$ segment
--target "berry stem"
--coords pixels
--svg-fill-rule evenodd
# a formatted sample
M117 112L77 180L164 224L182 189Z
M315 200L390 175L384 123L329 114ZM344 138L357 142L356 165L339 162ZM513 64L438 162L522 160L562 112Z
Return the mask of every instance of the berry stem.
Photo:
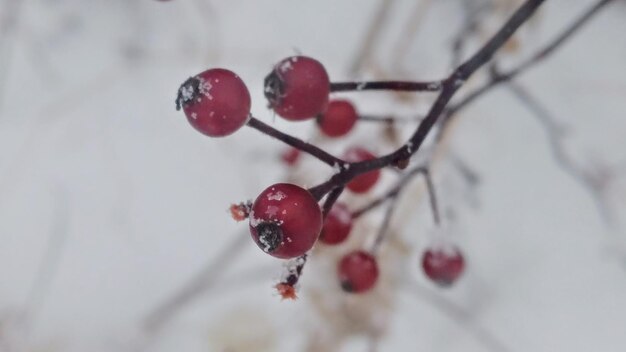
M421 122L424 118L424 116L403 117L389 116L362 115L358 116L359 121L371 122L390 123L404 123Z
M432 179L429 169L426 168L422 173L424 177L426 184L430 202L430 205L433 217L434 222L437 227L441 226L441 220L437 198L434 185Z
M361 91L370 90L406 91L411 91L415 92L422 91L434 92L442 90L443 81L428 81L424 82L406 81L353 81L351 82L332 82L330 85L331 92Z
M323 162L331 166L344 164L344 161L332 155L318 147L282 132L272 127L253 117L251 117L247 123L247 125L267 135L277 139L293 147L311 155Z
M352 218L355 219L378 207L380 205L384 203L388 200L395 198L412 178L417 174L426 172L427 168L424 166L418 166L406 172L400 180L382 196L374 200L368 204L357 210L352 213Z
M389 232L389 225L393 216L396 207L398 203L397 198L398 200L398 193L396 193L390 201L386 211L382 222L376 237L373 244L371 248L371 253L376 254L386 236Z
M344 189L344 187L338 187L330 192L327 197L323 205L322 209L322 213L324 220L330 210L342 193Z

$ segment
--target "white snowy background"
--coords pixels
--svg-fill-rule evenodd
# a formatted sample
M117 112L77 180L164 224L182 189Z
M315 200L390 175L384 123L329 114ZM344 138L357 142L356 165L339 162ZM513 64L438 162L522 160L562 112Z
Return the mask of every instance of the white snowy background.
M271 290L282 264L246 241L240 254L219 272L219 283L174 316L158 334L148 336L141 330L147 314L182 287L222 251L247 225L234 223L226 211L230 203L252 198L269 184L284 180L286 171L277 158L282 145L246 128L224 139L208 139L193 130L174 108L175 90L184 79L209 67L227 67L242 76L253 96L253 115L307 139L314 131L312 123L292 125L271 117L262 94L262 80L275 62L298 51L324 62L333 80L343 80L379 3L375 0L325 1L93 0L1 0L0 5L0 351L298 351L315 324L306 296L295 302L281 302ZM616 171L606 198L614 220L610 226L602 219L589 192L553 162L544 130L533 115L504 89L497 89L467 109L453 135L452 150L481 176L473 204L452 190L440 189L442 203L453 203L457 216L455 234L468 259L468 272L451 290L441 290L429 283L417 268L420 242L396 296L380 351L493 351L483 340L495 338L509 351L623 351L626 347L626 179L624 134L626 130L626 5L617 0L548 60L519 78L543 102L557 119L568 125L567 146L581 164L607 163ZM375 57L392 79L438 79L449 73L451 39L461 24L459 0L436 1L398 69L390 56L400 29L416 1L397 0ZM530 30L525 28L520 58L538 48L594 1L586 0L549 0ZM382 92L352 96L362 111L405 114L419 104L401 104ZM414 210L427 225L399 229L407 242L432 230L426 206ZM356 335L341 351L366 351L368 341ZM319 163L316 181L323 181L331 171ZM302 283L335 279L311 274ZM363 130L355 132L356 141L371 142ZM421 294L410 288L419 285Z

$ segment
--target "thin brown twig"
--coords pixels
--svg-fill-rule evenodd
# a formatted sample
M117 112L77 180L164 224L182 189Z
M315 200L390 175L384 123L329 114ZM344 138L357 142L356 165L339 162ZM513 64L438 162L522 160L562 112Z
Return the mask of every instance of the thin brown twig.
M282 132L272 127L253 117L251 117L247 124L249 126L267 135L277 139L291 146L307 153L315 157L321 161L331 166L340 166L344 164L344 161L328 153L319 147L303 141L297 138Z

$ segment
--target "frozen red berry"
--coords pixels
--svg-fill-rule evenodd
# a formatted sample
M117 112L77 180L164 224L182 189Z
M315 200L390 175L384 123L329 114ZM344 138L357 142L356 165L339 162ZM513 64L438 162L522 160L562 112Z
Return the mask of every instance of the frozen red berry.
M298 121L315 117L325 109L328 103L330 88L330 83L328 75L323 65L316 60L305 56L293 56L279 62L265 79L264 86L264 92L270 107L280 116L288 120Z
M353 222L351 213L345 204L340 202L336 202L326 216L320 235L320 241L326 244L333 245L341 243L347 238L352 228Z
M364 193L370 190L377 182L380 176L380 170L373 170L357 176L347 183L346 187L354 193ZM377 157L366 149L361 147L350 147L344 155L344 160L350 162L360 162L374 159Z
M352 130L358 118L357 112L353 104L346 100L336 99L330 101L326 110L319 116L317 121L321 131L327 136L332 137L337 137L344 136Z
M249 92L241 78L231 71L219 68L215 68L203 72L185 81L179 89L176 101L177 109L182 108L189 122L194 128L202 133L211 137L220 137L230 135L244 125L248 119L250 114L251 100Z
M373 288L378 280L379 272L378 265L375 257L369 253L361 250L357 250L347 254L340 261L338 265L338 274L341 286L344 291L352 293L363 293Z
M430 248L425 251L422 258L422 267L427 277L439 285L446 287L452 285L460 276L463 272L465 264L463 256L459 249L455 246L449 245Z
M252 207L250 215L250 231L254 240L261 249L272 256L285 259L301 256L311 249L318 238L322 227L322 212L315 198L305 189L293 184L279 183L269 187L259 194Z
M281 155L281 158L284 163L289 166L295 165L298 160L299 160L301 153L299 149L292 147L290 147L284 151Z

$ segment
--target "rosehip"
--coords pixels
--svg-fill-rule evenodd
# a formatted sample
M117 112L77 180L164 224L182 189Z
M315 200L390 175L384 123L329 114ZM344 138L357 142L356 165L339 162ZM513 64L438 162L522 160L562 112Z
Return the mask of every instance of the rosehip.
M285 59L278 63L264 81L264 92L270 107L280 116L288 120L296 121L312 118L322 112L327 107L330 90L330 83L328 75L323 65L315 59L303 56L294 56Z
M338 100L340 99L330 101L326 110L318 119L318 124L321 130L326 136L333 137L338 137L343 136L350 132L354 126L358 118L357 112L352 103L346 100Z
M293 184L279 183L271 186L266 189L258 196L253 205L250 215L250 231L254 240L262 250L275 257L284 259L297 257L304 254L311 249L318 238L322 227L322 212L316 200L307 190Z
M431 248L425 251L422 258L422 267L427 277L439 285L445 287L452 285L459 277L462 273L465 265L463 255L457 247L452 246L441 248Z
M361 250L357 250L347 254L340 261L338 265L338 273L342 289L347 292L354 293L362 293L367 291L374 287L377 281L379 274L376 258L369 253Z
M331 245L338 244L344 241L348 236L351 230L353 223L352 218L352 214L344 203L336 202L327 215L322 228L319 239L323 243Z
M290 166L294 165L299 159L301 154L300 150L297 149L297 148L291 147L290 148L286 150L281 154L281 158L284 163Z
M196 130L211 137L220 137L230 135L244 125L248 119L250 114L251 100L249 92L243 81L234 73L225 69L216 68L205 71L185 81L179 89L176 102L178 110L182 107L189 122Z
M351 191L355 193L364 193L370 190L377 182L380 176L380 170L374 170L357 176L347 183L346 187ZM359 147L351 147L344 155L344 160L351 162L359 162L374 159L377 157L365 148Z

